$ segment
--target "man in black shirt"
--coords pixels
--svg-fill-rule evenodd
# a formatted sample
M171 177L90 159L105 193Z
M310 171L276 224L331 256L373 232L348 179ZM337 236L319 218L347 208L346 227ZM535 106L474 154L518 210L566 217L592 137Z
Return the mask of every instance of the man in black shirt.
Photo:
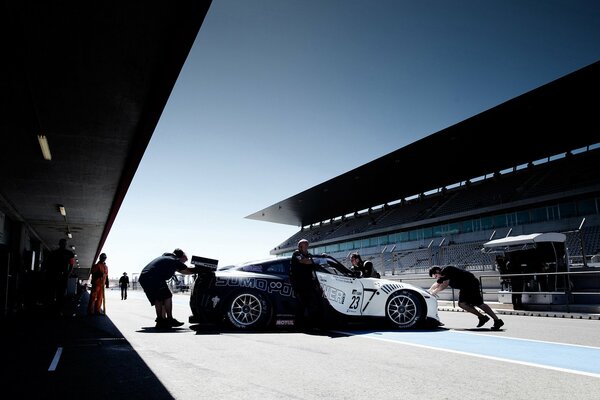
M127 297L127 290L129 286L129 279L126 272L123 272L123 274L120 278L119 280L119 284L121 291L121 299L126 301Z
M184 274L193 274L197 273L196 268L189 268L184 264L188 259L185 253L180 249L176 249L171 253L166 253L150 262L141 272L138 280L151 304L155 307L157 317L156 320L156 328L164 328L177 327L184 324L173 318L172 313L172 294L166 283L177 272Z
M290 270L290 282L299 301L299 306L297 318L299 326L306 325L306 327L314 328L320 326L323 322L323 298L322 293L314 272L315 265L313 262L312 255L308 251L309 243L307 239L303 239L298 242L298 248L292 255Z
M449 286L455 289L459 289L459 306L466 311L477 316L479 320L477 327L482 327L492 316L494 323L492 330L499 330L504 323L483 300L481 293L479 281L471 272L452 266L446 266L442 268L436 266L429 269L429 276L435 278L436 281L429 290L430 294L434 295ZM475 307L479 308L491 317L489 317L480 313Z

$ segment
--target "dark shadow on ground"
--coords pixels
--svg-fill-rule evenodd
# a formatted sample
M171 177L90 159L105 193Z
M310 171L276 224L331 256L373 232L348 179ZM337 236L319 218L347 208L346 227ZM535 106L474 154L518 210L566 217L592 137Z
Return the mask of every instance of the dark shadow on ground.
M340 323L321 328L284 327L272 329L256 329L252 330L236 329L230 327L224 324L194 324L190 325L190 329L195 331L196 335L245 334L243 333L254 334L296 334L300 333L309 335L320 336L327 336L331 338L347 337L347 336L358 333L392 332L423 332L448 331L449 329L441 327L431 327L423 326L407 329L391 329L389 325L385 323L378 323L368 322L366 323Z
M5 320L0 331L0 340L3 344L2 359L5 371L0 378L2 398L49 399L71 399L75 398L98 399L174 399L171 395L110 319L110 316L86 316L89 294L85 292L70 298L61 314L48 312L44 307L36 307L19 313Z
M189 331L187 329L178 327L174 328L157 328L153 326L149 327L143 327L139 330L135 331L138 333L159 333L157 334L166 333L178 333L185 332Z

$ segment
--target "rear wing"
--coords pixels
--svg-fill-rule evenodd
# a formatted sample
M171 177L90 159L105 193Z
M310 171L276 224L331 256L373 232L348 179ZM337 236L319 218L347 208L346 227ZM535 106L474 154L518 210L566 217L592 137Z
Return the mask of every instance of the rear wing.
M192 256L191 262L196 268L203 272L213 272L217 270L218 260L197 256Z

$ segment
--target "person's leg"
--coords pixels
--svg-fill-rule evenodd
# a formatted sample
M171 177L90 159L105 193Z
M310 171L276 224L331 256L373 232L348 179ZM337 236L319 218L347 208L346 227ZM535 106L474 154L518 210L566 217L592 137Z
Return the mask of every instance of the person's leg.
M466 311L475 315L479 318L481 318L485 315L482 314L475 308L469 304L464 302L459 302L458 304L460 308L464 309Z
M489 329L494 330L499 330L504 324L504 322L499 318L497 316L491 308L487 304L483 303L477 306L483 310L494 319L494 325Z
M172 297L168 297L168 298L164 300L164 311L166 316L165 320L165 324L166 324L170 327L178 327L183 325L183 322L181 322L173 318L172 313Z
M87 309L88 315L93 315L94 313L94 309L95 295L94 286L91 287L88 303L88 307Z
M164 307L163 300L156 300L155 303L155 308L157 319L157 320L161 320L165 318L164 313Z
M172 314L172 298L170 297L164 300L164 312L165 318L170 319L174 318L173 317Z
M495 321L499 319L493 310L487 304L483 303L477 306L478 307L484 311L487 314Z
M459 291L459 306L468 312L478 317L478 321L477 328L481 327L489 321L489 317L479 312L474 306L475 305L483 304L483 298L480 291L478 281L472 285L467 286Z

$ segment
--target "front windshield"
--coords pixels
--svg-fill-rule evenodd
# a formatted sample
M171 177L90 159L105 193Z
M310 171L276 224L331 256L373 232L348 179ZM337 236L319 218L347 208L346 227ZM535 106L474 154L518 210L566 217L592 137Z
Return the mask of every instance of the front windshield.
M341 275L346 276L355 277L355 275L352 271L342 264L330 256L313 256L313 262L318 265L315 271L323 272L336 275Z

